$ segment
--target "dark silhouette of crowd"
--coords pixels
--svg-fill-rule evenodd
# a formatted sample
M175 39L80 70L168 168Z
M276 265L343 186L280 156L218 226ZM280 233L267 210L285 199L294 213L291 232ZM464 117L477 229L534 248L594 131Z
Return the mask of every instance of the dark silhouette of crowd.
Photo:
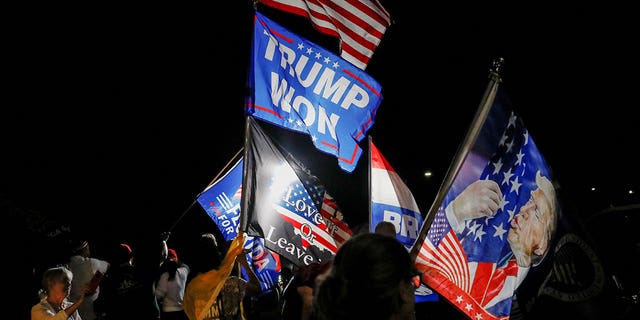
M189 320L184 300L188 285L198 276L220 268L230 244L213 233L203 233L183 247L171 248L171 234L166 232L158 236L151 236L132 244L116 239L96 246L102 250L89 250L95 241L81 237L67 241L67 247L51 265L34 268L32 293L30 297L31 319L114 320L130 319ZM370 233L363 231L346 242L332 259L299 268L289 262L284 261L279 281L274 288L263 290L259 279L245 257L248 251L244 251L237 256L231 273L224 277L220 292L204 319L236 319L259 320L284 319L350 319L354 317L372 319L417 319L413 298L415 269L406 249L399 241L383 232ZM188 246L184 255L179 250Z

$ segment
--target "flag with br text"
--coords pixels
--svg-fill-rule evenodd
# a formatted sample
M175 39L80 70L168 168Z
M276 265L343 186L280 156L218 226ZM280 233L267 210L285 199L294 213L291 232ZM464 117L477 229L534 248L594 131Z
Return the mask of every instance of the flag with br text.
M313 144L317 149L337 157L340 168L348 172L353 172L362 153L362 149L358 144L373 125L377 110L382 100L381 87L379 83L366 73L325 49L289 31L257 12L255 14L252 56L249 80L251 92L247 99L246 114L290 130L309 135Z
M370 184L371 200L370 231L373 232L376 225L382 221L387 221L393 223L396 229L396 237L406 248L410 249L417 238L423 219L417 204L411 192L404 182L375 145L370 141L369 145L371 156L370 167Z
M369 142L370 162L370 199L371 203L370 222L370 232L375 232L376 225L382 221L386 221L390 222L395 226L396 232L396 238L409 250L414 245L423 222L423 218L412 193L370 138ZM438 301L438 296L432 290L422 283L415 291L415 303L430 301Z

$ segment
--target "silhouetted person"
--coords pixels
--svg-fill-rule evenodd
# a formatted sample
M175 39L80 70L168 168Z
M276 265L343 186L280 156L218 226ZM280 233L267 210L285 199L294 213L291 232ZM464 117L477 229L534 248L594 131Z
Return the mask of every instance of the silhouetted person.
M396 238L396 234L397 234L396 228L394 224L388 221L381 221L375 226L374 233L390 236L394 238Z
M314 303L314 318L320 320L373 319L385 320L394 319L415 319L414 308L414 277L417 273L408 251L401 243L394 238L384 235L373 233L363 233L350 238L338 251L334 259L329 274L320 282Z

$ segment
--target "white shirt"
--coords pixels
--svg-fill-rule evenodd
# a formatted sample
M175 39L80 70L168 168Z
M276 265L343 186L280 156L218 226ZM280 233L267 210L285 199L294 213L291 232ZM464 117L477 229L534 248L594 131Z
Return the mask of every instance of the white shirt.
M89 283L94 274L98 271L105 273L109 267L109 263L99 259L88 257L84 257L80 255L75 255L70 258L69 268L73 274L73 279L69 299L75 302L80 295L86 283ZM97 317L94 311L93 302L99 297L99 286L93 295L86 295L78 310L83 320L93 320Z
M160 302L162 307L162 311L167 312L179 311L183 310L183 306L182 306L188 273L189 273L189 267L184 263L179 267L176 270L175 278L171 280L168 279L169 275L167 271L160 275L155 291L155 295Z
M40 302L32 307L31 312L31 320L82 320L77 310L73 312L69 317L64 310L73 304L67 300L63 301L61 310L57 312L53 306L47 301L47 297L44 297Z

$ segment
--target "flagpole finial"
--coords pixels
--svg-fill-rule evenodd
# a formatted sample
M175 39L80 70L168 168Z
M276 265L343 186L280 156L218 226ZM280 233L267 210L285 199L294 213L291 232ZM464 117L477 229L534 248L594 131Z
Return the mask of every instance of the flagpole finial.
M500 74L501 69L504 64L504 58L500 57L494 59L492 63L491 71L495 73Z

